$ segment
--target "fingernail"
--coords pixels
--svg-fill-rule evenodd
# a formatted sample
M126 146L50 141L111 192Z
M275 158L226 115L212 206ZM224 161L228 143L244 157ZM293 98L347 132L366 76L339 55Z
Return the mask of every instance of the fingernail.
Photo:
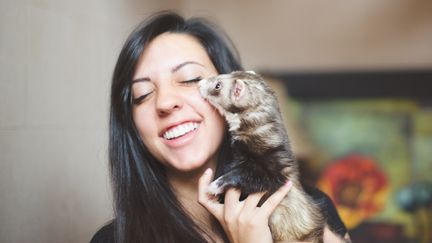
M286 187L291 187L292 185L292 181L288 180L285 184Z

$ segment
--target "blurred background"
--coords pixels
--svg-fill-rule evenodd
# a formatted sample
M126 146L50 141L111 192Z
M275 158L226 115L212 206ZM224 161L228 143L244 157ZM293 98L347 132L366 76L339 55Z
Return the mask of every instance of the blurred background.
M97 229L113 217L107 163L107 137L109 90L111 74L119 51L127 36L141 20L158 10L171 9L185 15L206 17L220 25L233 40L239 51L245 68L264 73L277 91L289 133L306 181L315 184L331 196L356 242L431 242L432 122L432 0L413 1L395 0L372 1L300 1L274 0L270 1L128 0L61 1L57 0L0 0L0 242L88 242Z

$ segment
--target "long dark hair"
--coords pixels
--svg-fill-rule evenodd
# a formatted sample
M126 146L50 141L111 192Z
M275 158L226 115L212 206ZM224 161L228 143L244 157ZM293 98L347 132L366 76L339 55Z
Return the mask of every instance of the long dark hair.
M160 12L141 23L131 34L126 41L119 56L112 78L109 135L109 159L114 198L115 217L114 224L116 242L207 242L204 231L191 219L181 206L166 180L164 167L152 156L144 145L134 124L132 116L131 91L131 82L137 62L147 45L156 37L165 32L189 34L197 39L204 48L219 73L228 73L235 70L242 70L236 50L227 36L213 25L204 19L198 18L185 19L177 14L170 12ZM229 138L225 137L219 150L217 173L230 154L229 149Z

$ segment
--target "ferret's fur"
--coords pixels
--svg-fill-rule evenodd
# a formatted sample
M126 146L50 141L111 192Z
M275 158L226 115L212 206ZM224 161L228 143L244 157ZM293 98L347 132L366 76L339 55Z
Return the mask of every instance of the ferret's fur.
M293 184L292 188L285 198L276 209L272 215L269 223L273 239L277 241L303 241L322 242L324 224L324 219L318 206L303 190L300 184L298 165L290 148L288 136L283 123L276 96L260 75L253 72L236 71L229 74L221 75L200 81L200 94L225 117L228 124L232 139L233 160L224 171L226 172L210 184L208 190L208 194L219 195L224 193L227 188L232 187L239 188L244 195L257 192L264 192L273 193L289 179Z

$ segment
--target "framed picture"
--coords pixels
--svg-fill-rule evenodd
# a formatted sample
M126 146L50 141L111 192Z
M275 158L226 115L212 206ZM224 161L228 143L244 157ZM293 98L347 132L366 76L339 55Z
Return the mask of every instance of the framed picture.
M289 107L289 116L296 121L297 126L311 149L307 156L302 155L300 159L302 171L310 182L314 183L331 197L349 230L354 242L432 242L432 206L432 70L410 70L406 71L319 72L305 73L265 73L272 79L279 80L289 97L285 107Z

